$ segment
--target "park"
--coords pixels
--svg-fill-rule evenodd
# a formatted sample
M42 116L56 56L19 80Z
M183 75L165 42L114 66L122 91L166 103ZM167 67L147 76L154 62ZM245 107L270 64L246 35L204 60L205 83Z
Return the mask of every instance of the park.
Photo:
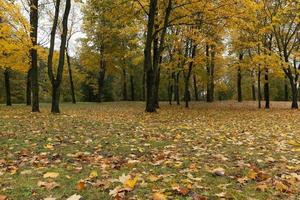
M0 200L214 200L300 200L300 123L299 101L300 49L300 0L95 0L0 0Z

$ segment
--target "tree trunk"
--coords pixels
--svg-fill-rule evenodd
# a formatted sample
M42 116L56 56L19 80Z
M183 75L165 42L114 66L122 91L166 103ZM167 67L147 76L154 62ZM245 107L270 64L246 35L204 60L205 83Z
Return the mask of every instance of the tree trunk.
M60 113L59 105L60 97L60 88L59 84L54 84L52 87L52 103L51 112L54 113Z
M123 69L123 100L126 101L128 100L127 93L127 80L126 71L127 70Z
M211 92L210 93L211 96L210 99L212 103L214 100L214 91L215 87L214 82L215 66L215 46L212 46L211 49L212 49L211 52L211 65L210 67L211 69L210 73L211 71L210 78L211 76L210 81L210 88Z
M58 65L57 69L56 78L53 71L53 58L55 42L56 33L59 19L60 4L60 0L57 0L55 6L55 12L52 29L51 31L50 44L49 52L48 57L48 75L52 85L52 107L51 112L54 113L60 113L59 106L60 90L60 86L62 79L63 72L65 60L66 50L67 39L68 29L68 19L71 6L71 0L66 0L65 9L63 16L62 23L62 28L61 41L59 53Z
M164 44L170 17L172 9L172 0L169 0L165 12L164 20L163 25L160 36L160 39L158 39L158 34L154 34L154 27L157 32L159 27L155 23L155 17L157 13L157 0L150 0L149 12L148 12L147 35L146 42L144 52L144 69L146 69L147 85L146 112L156 112L157 100L159 99L155 97L156 93L156 76L158 71L161 58L161 54L165 48ZM152 42L153 44L153 58L152 55Z
M169 90L166 92L168 92L168 96L169 104L172 105L172 101L173 89L172 79L174 78L174 73L175 72L169 74L168 87L167 89Z
M146 79L146 75L144 70L143 74L142 87L142 100L145 101L146 97L146 89L145 91L146 87L145 89Z
M241 67L239 65L237 75L237 84L238 98L238 102L242 102L242 88L241 83L242 85L241 81L242 83Z
M194 89L195 100L198 101L199 101L198 91L197 82L196 76L194 73L193 77Z
M258 74L258 108L261 108L261 95L262 97L261 92L261 70L259 65Z
M270 102L269 87L269 71L267 67L265 70L265 79L264 88L265 104L265 108L268 109L270 108Z
M189 88L189 78L186 77L185 80L185 90L184 94L185 106L187 109L189 106L189 94L190 96Z
M185 107L188 108L189 106L190 97L190 93L189 89L190 79L191 75L194 62L192 60L190 63L189 61L189 66L187 74L185 74L185 91L184 95L185 103ZM192 39L190 42L191 47L189 48L191 48L189 57L193 59L194 58L196 54L196 50L197 46L196 45L192 45Z
M106 68L101 68L99 73L98 82L98 102L102 102L102 99L104 86L105 82L104 84L105 72L106 74L105 69Z
M5 69L4 73L5 81L6 98L6 104L7 106L11 106L12 105L11 101L11 97L10 82L10 73L9 69Z
M31 69L29 69L27 73L26 82L26 105L29 106L30 106L32 101L31 100L32 96L31 95L32 92L31 87L32 83L31 80Z
M174 76L175 81L174 92L174 98L175 98L174 100L176 101L177 105L180 105L180 99L179 88L179 84L180 72L176 72L178 73Z
M160 67L158 67L158 68L155 80L155 104L156 108L159 108L159 93L160 77Z
M156 111L155 104L155 100L154 96L155 92L155 72L153 68L152 57L152 49L153 35L155 22L155 18L157 7L157 0L150 0L149 12L148 13L147 33L145 46L144 53L144 65L146 80L146 107L145 111L148 112L154 112Z
M68 69L69 76L70 86L72 101L73 104L76 104L75 90L74 87L73 76L72 72L71 63L70 57L67 48L66 50L66 55L67 59Z
M242 77L241 66L240 66L243 59L243 53L240 53L239 56L239 62L240 62L238 67L237 76L237 84L238 98L238 102L242 102Z
M295 83L292 81L291 81L292 97L292 109L298 109L298 90L297 83Z
M31 63L31 80L32 100L32 112L39 112L39 93L38 74L38 59L37 50L35 47L37 46L38 30L38 0L30 0L30 22L31 30L30 35L33 47L30 51Z
M211 95L210 80L211 76L210 78L210 54L209 56L210 49L209 45L206 45L206 56L207 62L206 60L207 64L206 62L207 67L206 65L207 75L207 81L206 85L207 89L206 94L206 98L207 102L211 102Z
M134 83L134 79L133 75L130 76L131 90L131 101L135 101L135 94Z

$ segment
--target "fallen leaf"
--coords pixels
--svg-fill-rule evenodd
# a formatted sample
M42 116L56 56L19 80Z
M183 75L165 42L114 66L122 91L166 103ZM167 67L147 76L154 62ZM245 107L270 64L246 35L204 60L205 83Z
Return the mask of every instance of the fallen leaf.
M56 198L50 197L46 197L48 198L44 198L44 200L56 200Z
M78 181L76 185L76 189L80 191L85 189L86 188L86 184L85 181L81 180L79 181Z
M247 177L252 180L255 180L257 177L257 172L255 172L255 171L251 169L248 173Z
M287 186L280 181L275 181L275 188L277 191L284 192L288 192L289 190L288 186Z
M44 174L43 177L44 178L57 178L59 175L59 173L53 172L48 172Z
M134 179L129 179L124 182L124 186L127 188L130 188L131 190L134 189L134 188L137 183L138 179L137 175Z
M98 176L98 175L97 171L94 170L90 173L89 178L92 179L99 177Z
M159 177L154 175L150 175L148 178L151 182L155 182L159 180L161 178Z
M39 181L38 184L39 187L43 187L49 190L51 190L60 186L58 183L54 182L47 182Z
M161 193L157 192L153 194L153 200L167 200L167 196Z
M212 173L218 176L225 176L225 169L221 168L217 168L213 170Z
M67 200L82 200L83 199L82 196L75 194L66 199Z
M0 200L8 200L8 197L4 195L0 195Z
M261 184L257 185L256 189L257 187L257 190L264 192L268 189L268 186L265 184Z

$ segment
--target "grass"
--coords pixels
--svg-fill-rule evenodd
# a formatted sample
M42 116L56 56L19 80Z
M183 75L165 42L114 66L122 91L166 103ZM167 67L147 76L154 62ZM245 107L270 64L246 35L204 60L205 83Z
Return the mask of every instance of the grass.
M126 194L126 199L152 199L152 195L158 192L165 195L169 199L193 199L193 194L198 194L200 198L215 199L300 199L300 183L294 176L300 173L300 154L298 148L290 144L290 141L300 141L300 112L289 109L289 104L272 102L273 110L258 110L254 102L246 102L241 104L230 102L220 102L211 104L199 103L192 103L191 108L187 110L181 106L170 106L163 103L158 114L148 114L143 112L144 108L144 103L123 103L117 102L100 104L82 103L76 105L62 104L61 109L64 114L56 115L49 114L49 104L42 104L40 113L30 113L30 108L22 105L18 105L11 107L0 106L0 195L4 195L11 199L43 199L50 196L59 199L65 199L76 193L89 200L112 199L108 192L121 184L112 180L119 178L123 174L127 175L138 176L139 180L134 189ZM39 181L59 183L59 187L49 190L38 186ZM175 183L190 190L189 194L183 194L171 188ZM42 175L47 172L58 172L59 176L54 179L44 179ZM225 170L225 176L217 176L211 171L220 167ZM76 187L79 180L86 180L87 185L79 191ZM108 183L107 187L92 185L98 181ZM93 170L97 171L98 177L92 179L88 177ZM245 182L239 182L239 178L246 178ZM151 180L151 176L158 177L158 180ZM264 185L266 189L259 189L259 185ZM255 177L250 177L251 171L255 173ZM259 174L265 174L262 179Z

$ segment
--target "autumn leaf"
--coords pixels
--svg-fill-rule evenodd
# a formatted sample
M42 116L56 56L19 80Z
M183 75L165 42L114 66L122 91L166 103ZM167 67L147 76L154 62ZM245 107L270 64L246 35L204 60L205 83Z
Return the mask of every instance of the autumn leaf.
M134 179L129 179L124 182L124 184L125 188L129 188L129 189L133 190L137 183L138 179L137 175Z
M53 172L48 172L44 174L43 177L44 178L54 178L54 179L58 177L59 175L59 173Z
M264 192L268 189L268 185L264 184L260 184L256 186L257 190Z
M51 190L60 186L58 183L54 182L47 182L39 181L38 184L39 187L43 187L49 190Z
M167 196L166 195L162 193L156 192L155 194L154 192L152 199L155 200L167 200Z
M99 177L98 176L98 175L97 171L94 170L90 173L89 178L92 179Z
M80 191L85 189L86 188L86 184L84 180L79 180L81 181L78 181L76 185L76 189Z
M220 167L215 169L214 170L213 168L212 173L218 176L225 176L225 169L224 169Z
M0 200L8 200L8 197L3 195L0 195Z
M75 194L71 196L66 199L67 200L83 200L83 197L79 195Z

